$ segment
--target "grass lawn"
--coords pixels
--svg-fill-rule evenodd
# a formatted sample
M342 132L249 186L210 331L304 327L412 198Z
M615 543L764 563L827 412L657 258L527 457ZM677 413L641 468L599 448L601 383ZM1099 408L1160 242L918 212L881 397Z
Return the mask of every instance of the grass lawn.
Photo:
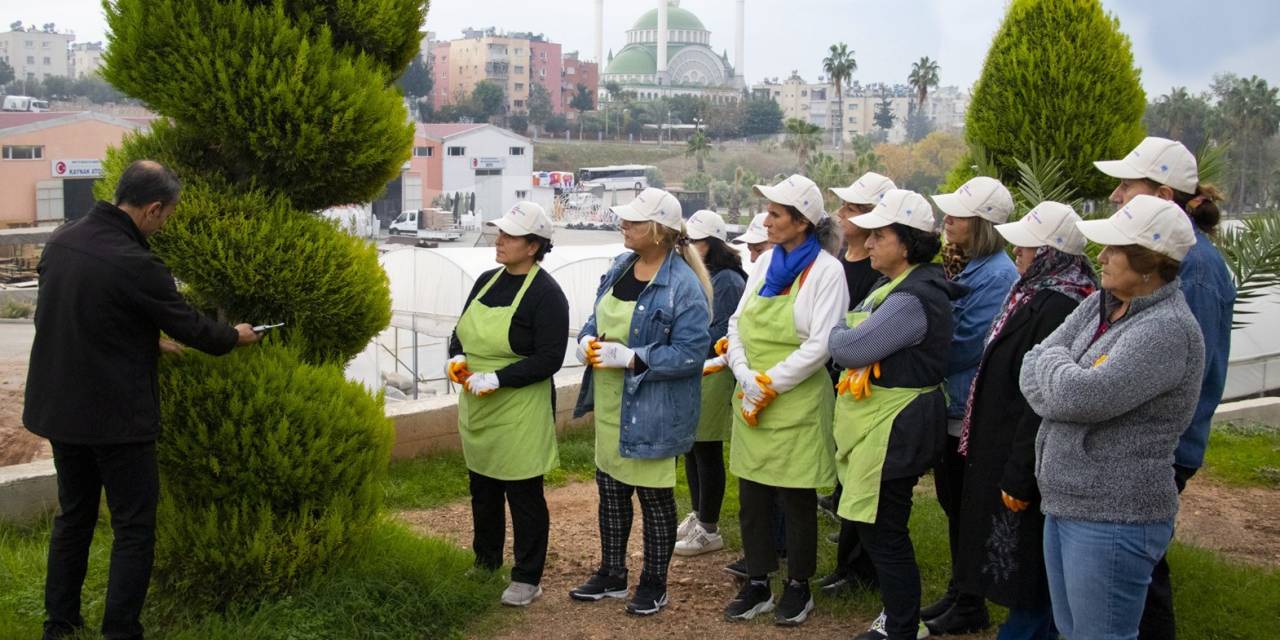
M1225 483L1236 486L1257 486L1280 489L1280 428L1272 426L1228 424L1216 425L1212 428L1203 471L1208 475Z

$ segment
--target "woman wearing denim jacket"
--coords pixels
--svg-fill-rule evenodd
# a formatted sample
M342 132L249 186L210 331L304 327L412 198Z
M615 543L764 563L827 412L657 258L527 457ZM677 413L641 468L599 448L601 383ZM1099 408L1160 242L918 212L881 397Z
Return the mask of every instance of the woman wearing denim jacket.
M948 279L969 289L967 294L953 302L954 332L947 364L947 440L934 476L937 498L948 518L948 531L951 555L952 577L946 593L940 600L921 610L921 618L935 634L963 634L985 629L990 623L984 598L980 595L960 593L954 578L958 549L960 516L959 511L964 479L964 462L958 451L963 416L971 384L982 356L985 338L993 321L1019 275L1013 262L1004 251L1004 242L993 225L1006 223L1014 208L1011 194L998 180L981 176L964 183L955 193L934 196L934 202L945 214L946 247L943 267Z
M795 174L775 186L756 185L755 193L769 201L765 225L774 248L763 255L746 284L745 295L728 323L729 365L739 386L734 401L730 469L739 479L740 523L749 579L724 612L728 620L746 620L775 609L767 575L778 566L773 537L774 517L780 505L785 514L788 580L774 616L777 625L801 625L814 607L808 581L816 571L817 503L816 488L834 484L835 474L832 426L834 392L825 367L827 359L826 336L848 306L848 293L839 262L819 246L819 227L825 215L822 194L814 181Z
M638 495L643 515L644 566L635 595L625 609L635 615L653 615L667 604L666 577L676 538L676 457L691 450L699 420L701 375L709 343L711 286L700 257L684 236L681 206L671 193L652 188L642 191L632 203L612 209L622 220L623 243L630 251L619 256L602 279L593 312L581 330L577 357L586 367L574 416L594 410L602 563L593 576L569 593L574 600L587 601L627 597L626 549L632 520L632 494Z
M1172 466L1178 441L1195 412L1206 357L1202 333L1179 288L1179 265L1197 241L1191 223L1175 203L1140 194L1109 219L1076 223L1085 238L1106 246L1099 257L1103 290L1086 298L1058 329L1024 357L1018 384L1033 411L1044 418L1036 439L1036 475L1045 519L1044 554L1055 625L1068 640L1135 640L1153 569L1168 548L1179 503Z

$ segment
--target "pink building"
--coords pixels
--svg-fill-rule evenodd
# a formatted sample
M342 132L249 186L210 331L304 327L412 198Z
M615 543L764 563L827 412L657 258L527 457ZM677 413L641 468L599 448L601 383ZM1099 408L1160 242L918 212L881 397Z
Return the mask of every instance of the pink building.
M530 85L538 84L545 88L550 97L552 113L559 114L563 113L565 105L560 88L562 71L561 45L557 43L541 41L530 41Z
M150 118L121 118L93 112L0 112L0 207L0 228L46 223L52 224L81 216L94 204L93 185L101 175L101 163L109 147L118 146L125 135L149 127Z
M450 103L450 84L449 61L450 45L448 41L436 41L431 43L429 51L432 79L431 102L434 108L438 109Z
M577 85L581 84L586 86L590 93L593 105L598 107L597 98L599 94L599 78L598 65L593 62L587 62L579 60L579 55L577 51L568 53L563 56L561 81L562 102L566 110L570 110L569 106L572 99L577 94Z

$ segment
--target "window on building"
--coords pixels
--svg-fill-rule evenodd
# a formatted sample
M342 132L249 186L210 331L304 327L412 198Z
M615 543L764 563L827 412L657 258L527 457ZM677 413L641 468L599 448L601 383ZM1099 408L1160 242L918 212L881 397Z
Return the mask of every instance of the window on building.
M542 79L546 77L546 69L540 69L539 71L539 75Z
M44 156L44 145L4 145L2 149L2 157L6 160L23 160L42 159Z
M571 67L566 70L566 74L569 75L575 75L576 71L576 68L572 67Z
M528 190L518 190L514 193L517 199L528 199Z
M514 100L513 102L513 106L518 109L521 109L525 107L525 101L523 100Z
M514 83L514 87L515 91L523 91L525 86L524 83Z
M34 47L34 42L30 40L26 40L25 43L25 47L30 48Z
M474 171L474 175L479 176L491 176L502 175L502 170L498 169L477 169Z
M47 41L45 41L40 44L42 44L42 48L48 48L49 46L49 42Z
M520 65L516 65L514 68L514 72L517 74L523 74L524 72L524 66Z
M466 152L465 147L459 146L450 146L447 150L447 156L464 156Z
M414 157L433 157L433 147L427 146L415 146L414 151Z
M26 59L27 64L35 64L35 57L33 56L27 56Z
M509 148L509 154L512 156L521 156L525 155L525 148L521 146L514 146Z
M50 65L51 63L51 58L47 56L43 58L43 64L46 65Z

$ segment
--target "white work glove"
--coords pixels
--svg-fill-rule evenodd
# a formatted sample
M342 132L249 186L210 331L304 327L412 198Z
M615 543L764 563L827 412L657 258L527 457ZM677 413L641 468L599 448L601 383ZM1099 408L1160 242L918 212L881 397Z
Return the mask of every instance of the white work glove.
M721 355L714 358L705 360L702 374L704 377L724 370L727 365L727 356Z
M467 391L479 397L485 396L494 392L499 388L499 379L495 372L490 372L486 373L475 373L471 375L466 379L465 384Z
M765 398L767 394L759 379L760 375L754 371L748 371L749 375L738 378L738 382L742 389L744 396L744 401L749 401L754 405L759 405Z
M591 342L595 341L596 337L589 335L583 335L579 339L575 353L575 358L580 364L587 365L587 352Z
M446 374L450 381L456 384L462 384L472 373L467 369L466 358L465 354L460 354L451 358L447 363L446 368Z
M612 342L597 342L592 345L593 349L590 358L591 365L596 368L631 368L634 357L634 351L620 343Z

